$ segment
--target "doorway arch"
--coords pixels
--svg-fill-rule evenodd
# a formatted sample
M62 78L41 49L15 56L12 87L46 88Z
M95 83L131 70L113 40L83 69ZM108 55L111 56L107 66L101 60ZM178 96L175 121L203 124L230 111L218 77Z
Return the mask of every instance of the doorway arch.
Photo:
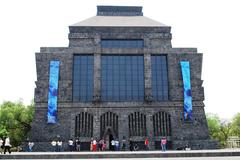
M172 149L172 138L171 119L171 115L168 113L163 111L159 111L153 115L153 131L155 139L156 139L155 144L155 149L161 149L160 145L161 143L161 139L162 137L166 137L168 142L167 144L167 148L170 149Z
M106 144L106 149L109 150L114 151L114 147L111 145L111 141L114 140L118 139L117 138L116 134L115 134L113 129L111 128L113 127L106 127L105 131L102 138L105 140Z
M112 112L107 112L103 114L100 117L100 137L103 137L105 132L109 130L110 131L114 134L115 138L119 137L118 136L118 115Z
M111 145L111 141L114 140L116 140L118 137L118 115L112 112L106 112L100 116L100 137L104 139L105 139L106 143L107 146L105 147L109 150L114 150L113 146Z

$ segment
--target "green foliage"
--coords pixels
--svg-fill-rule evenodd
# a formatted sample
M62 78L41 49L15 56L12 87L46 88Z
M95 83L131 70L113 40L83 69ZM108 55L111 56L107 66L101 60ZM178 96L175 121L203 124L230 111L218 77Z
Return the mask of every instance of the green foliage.
M240 137L240 113L238 113L238 114L234 116L232 124L232 134L236 136Z
M11 140L12 145L15 146L19 145L23 139L24 140L26 138L27 134L31 128L31 123L33 118L34 110L34 106L33 102L32 104L28 106L25 106L21 103L23 102L12 103L14 102L5 102L1 105L0 106L0 137L2 137L9 136Z
M207 114L207 120L209 131L210 134L213 139L217 139L220 129L220 119L217 115L211 114Z
M210 136L214 139L219 142L220 146L223 148L227 146L227 140L232 134L232 122L225 120L220 119L220 117L215 114L207 114L207 119L208 125Z

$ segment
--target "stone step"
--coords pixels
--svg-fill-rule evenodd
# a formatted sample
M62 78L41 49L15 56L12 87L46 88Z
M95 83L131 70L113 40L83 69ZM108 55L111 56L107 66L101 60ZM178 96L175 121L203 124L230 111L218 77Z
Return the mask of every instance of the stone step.
M227 156L225 157L234 156L240 156L240 149L236 150L202 150L180 151L168 151L164 152L160 151L141 151L131 152L127 151L123 152L14 152L11 154L0 155L0 159L86 159L117 158L163 158L184 157L222 157Z

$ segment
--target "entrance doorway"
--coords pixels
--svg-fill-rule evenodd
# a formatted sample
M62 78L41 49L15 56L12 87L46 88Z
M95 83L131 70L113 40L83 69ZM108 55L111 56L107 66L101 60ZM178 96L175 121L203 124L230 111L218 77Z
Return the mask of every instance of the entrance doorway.
M114 151L114 146L111 145L112 140L115 140L116 137L112 129L110 128L112 127L107 127L107 129L105 131L103 138L105 139L106 143L106 149L112 151Z
M114 135L111 134L107 135L106 140L107 138L106 143L108 147L107 149L111 151L115 150L113 149L115 148L111 145L111 141L114 140L113 136Z

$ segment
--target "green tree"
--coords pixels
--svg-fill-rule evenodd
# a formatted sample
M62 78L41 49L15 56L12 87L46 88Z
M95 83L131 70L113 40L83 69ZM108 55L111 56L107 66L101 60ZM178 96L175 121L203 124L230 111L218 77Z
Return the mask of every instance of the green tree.
M221 142L220 140L220 144L224 147L228 146L227 145L227 141L228 139L231 135L232 123L228 121L222 121L220 127L220 133L219 131Z
M212 138L216 140L219 134L220 130L220 119L217 115L213 114L207 114L207 120L209 131L210 134Z
M222 120L218 115L214 114L207 114L207 119L210 136L215 140L218 141L220 145L222 148L226 147L227 143L227 140L231 134L232 124L230 121Z
M28 133L31 128L31 123L33 118L34 110L34 104L32 103L31 105L25 106L24 106L22 102L18 101L20 102L15 103L11 102L5 102L1 105L0 106L0 136L3 137L8 135L10 137L12 145L15 146L19 145L23 139L24 140L28 134Z
M232 126L232 134L233 136L237 136L240 137L240 113L239 113L235 115L233 119Z

